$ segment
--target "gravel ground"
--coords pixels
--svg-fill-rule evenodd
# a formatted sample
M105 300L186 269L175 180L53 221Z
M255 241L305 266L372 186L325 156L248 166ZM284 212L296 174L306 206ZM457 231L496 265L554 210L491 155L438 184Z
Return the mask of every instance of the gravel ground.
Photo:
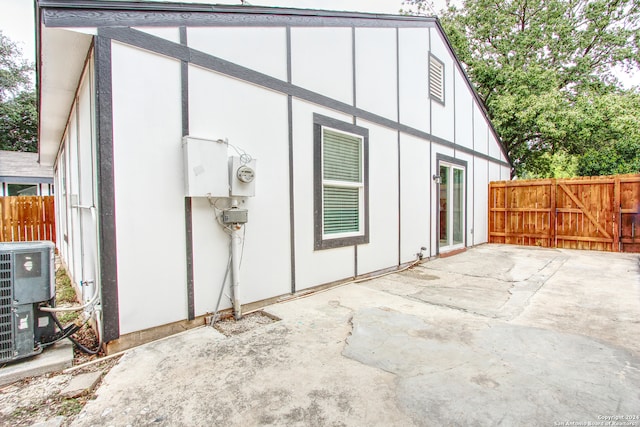
M68 426L75 416L83 408L87 401L93 398L93 390L74 398L67 398L60 395L61 390L65 388L74 376L89 372L102 371L102 378L120 359L116 357L81 368L75 370L69 373L58 372L25 379L6 386L0 389L0 425L17 427L26 426L58 418L61 426Z
M236 321L232 316L221 320L214 324L214 328L226 336L236 335L253 329L260 326L272 323L279 320L261 311L257 311L243 316L240 320Z

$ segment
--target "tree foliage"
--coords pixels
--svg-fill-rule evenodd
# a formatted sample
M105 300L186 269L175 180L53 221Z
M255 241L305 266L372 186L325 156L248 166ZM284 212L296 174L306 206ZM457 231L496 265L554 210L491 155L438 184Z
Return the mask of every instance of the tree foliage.
M0 149L16 151L37 151L37 120L36 97L31 81L31 75L34 67L22 58L22 54L18 46L0 32Z
M588 153L601 152L605 147L619 153L615 147L629 147L640 143L637 132L640 109L638 102L639 88L624 89L617 76L620 70L636 70L640 68L640 0L508 0L499 2L488 0L464 0L460 8L450 5L441 18L443 26L458 56L476 87L513 162L516 174L550 175L550 160L559 152L580 158ZM430 2L423 0L409 0L404 3L418 13L432 13ZM593 173L599 170L578 167L578 173Z

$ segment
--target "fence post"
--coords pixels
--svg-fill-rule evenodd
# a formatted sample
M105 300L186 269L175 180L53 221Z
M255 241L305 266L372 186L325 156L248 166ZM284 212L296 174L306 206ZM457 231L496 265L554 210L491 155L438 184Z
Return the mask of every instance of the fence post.
M549 185L550 185L550 233L549 248L557 248L556 227L556 219L557 211L556 213L557 203L556 196L557 192L556 188L557 184L556 179L552 179Z
M487 226L488 224L487 237L488 243L493 243L492 231L495 227L494 222L494 216L493 218L494 213L493 208L496 208L495 203L490 202L494 199L493 190L494 186L493 182L489 182L488 197L489 201L487 210L488 216Z
M620 232L621 226L621 181L619 176L614 177L614 195L613 218L613 243L612 252L621 252Z
M508 236L509 232L509 225L508 221L509 217L509 211L508 213L509 207L509 182L505 183L504 198L505 202L504 203L505 210L504 211L504 231L505 235L504 239L504 243L509 244L511 243Z

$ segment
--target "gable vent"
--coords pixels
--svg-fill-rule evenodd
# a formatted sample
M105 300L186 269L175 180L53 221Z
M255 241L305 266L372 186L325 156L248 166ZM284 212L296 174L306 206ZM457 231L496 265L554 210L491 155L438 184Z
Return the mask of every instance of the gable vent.
M433 99L443 104L444 104L444 64L434 56L430 54L429 59L429 96Z

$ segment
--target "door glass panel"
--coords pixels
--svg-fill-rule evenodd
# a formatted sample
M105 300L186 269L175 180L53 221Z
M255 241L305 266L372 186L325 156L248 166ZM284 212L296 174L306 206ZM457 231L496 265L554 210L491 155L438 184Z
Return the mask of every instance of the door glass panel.
M453 199L452 203L453 215L453 220L452 224L453 232L453 243L454 245L463 243L464 225L464 208L463 204L464 188L464 173L462 169L453 168Z
M447 246L449 241L448 212L448 206L447 202L449 189L448 181L449 175L449 166L440 166L439 174L441 178L439 201L439 233L440 247Z

